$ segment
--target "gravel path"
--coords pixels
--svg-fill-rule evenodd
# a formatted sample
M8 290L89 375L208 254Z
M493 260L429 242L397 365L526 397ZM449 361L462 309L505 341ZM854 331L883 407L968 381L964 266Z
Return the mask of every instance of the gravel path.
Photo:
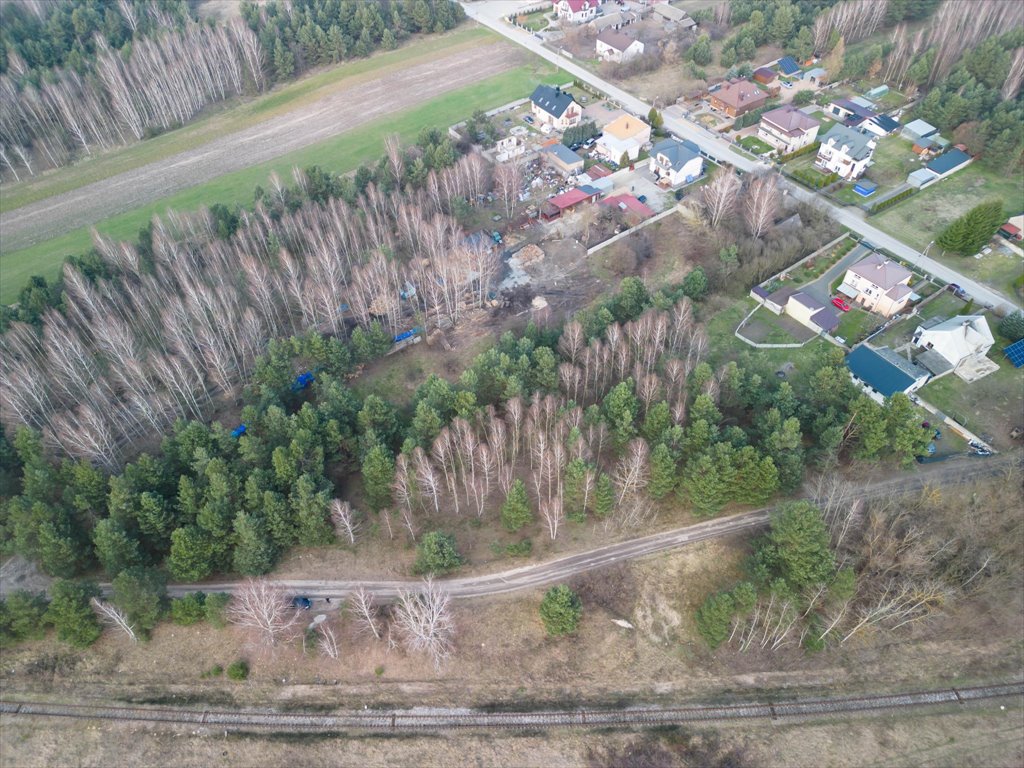
M0 214L0 229L5 253L14 251L98 222L237 170L263 163L353 129L391 113L408 110L449 91L467 86L520 64L526 57L519 49L505 42L495 42L408 68L347 89L340 90L308 106L184 152L101 181Z

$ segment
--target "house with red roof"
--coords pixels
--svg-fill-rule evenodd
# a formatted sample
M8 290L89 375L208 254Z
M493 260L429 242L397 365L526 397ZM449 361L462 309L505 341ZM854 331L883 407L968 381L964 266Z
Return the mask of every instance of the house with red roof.
M599 0L554 0L553 7L559 19L575 24L582 24L592 21L597 15Z
M614 208L622 212L630 222L633 225L652 217L655 215L655 211L631 194L618 194L606 198L600 202L600 205Z
M550 198L541 205L540 217L545 221L551 221L559 218L564 214L571 213L579 206L590 203L600 196L600 191L586 185L582 187L577 187Z
M711 107L732 117L737 117L748 112L759 108L764 105L768 98L768 94L760 90L755 84L745 80L732 80L722 85L720 89L711 94Z

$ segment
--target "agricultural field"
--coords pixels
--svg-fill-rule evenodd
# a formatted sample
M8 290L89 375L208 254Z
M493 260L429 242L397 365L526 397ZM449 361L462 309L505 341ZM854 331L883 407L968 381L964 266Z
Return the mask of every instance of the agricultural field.
M186 211L217 203L249 205L256 185L266 186L272 171L288 180L292 168L317 165L338 174L354 170L369 158L378 158L383 152L385 135L396 134L406 143L412 142L425 125L442 128L459 120L476 109L487 109L499 106L527 94L540 82L563 82L566 77L552 66L522 65L433 99L425 104L395 115L380 118L347 132L269 161L233 172L138 208L100 221L95 226L101 234L116 239L131 239L152 217L170 209ZM59 237L0 256L0 301L12 301L30 275L55 276L65 257L87 251L91 244L90 228L84 227Z
M418 39L394 51L377 53L369 57L323 68L300 79L277 87L272 91L252 99L227 101L208 107L209 114L176 129L143 141L80 160L75 164L12 183L5 183L0 191L0 212L5 213L37 201L73 190L205 145L217 139L311 106L337 93L368 84L377 79L451 55L469 55L473 50L496 43L494 35L485 29L470 26L441 35Z

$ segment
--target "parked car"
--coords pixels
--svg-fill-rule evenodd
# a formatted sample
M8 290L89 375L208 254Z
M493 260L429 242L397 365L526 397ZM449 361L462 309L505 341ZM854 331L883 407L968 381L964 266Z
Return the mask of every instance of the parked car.
M837 296L837 297L832 298L831 303L842 311L847 313L851 309L850 305L842 298Z
M784 80L780 82L783 87L792 88L793 86L792 82Z
M530 115L526 115L522 117L524 121L529 124L532 125L534 124L534 118Z
M642 194L637 197L638 202L646 204L647 200L647 196Z
M301 596L297 596L292 599L292 606L304 610L310 610L312 606L312 601L307 597Z

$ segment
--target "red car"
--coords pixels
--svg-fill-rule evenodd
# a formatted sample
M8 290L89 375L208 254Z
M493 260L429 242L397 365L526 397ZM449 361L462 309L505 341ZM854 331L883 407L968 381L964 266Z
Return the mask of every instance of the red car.
M831 302L834 306L840 309L841 311L846 312L850 311L851 307L845 300L837 296L832 299Z

